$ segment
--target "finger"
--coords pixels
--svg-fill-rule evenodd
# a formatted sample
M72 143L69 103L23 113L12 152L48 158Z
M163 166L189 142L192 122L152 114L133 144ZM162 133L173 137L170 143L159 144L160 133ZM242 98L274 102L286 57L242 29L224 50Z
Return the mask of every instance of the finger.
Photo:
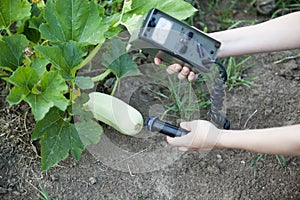
M186 78L190 72L189 68L187 67L183 67L179 74L178 73L178 78L181 79L181 80Z
M169 144L171 144L173 139L172 137L168 136L167 135L166 139Z
M170 145L178 147L184 147L189 148L190 144L191 146L191 141L193 140L193 136L194 137L192 132L189 132L189 133L180 137L174 137L174 138L167 136L167 141ZM188 131L188 128L187 129Z
M169 65L167 69L167 72L170 74L172 74L180 72L182 70L182 66L180 64L174 63L176 64Z
M180 137L176 137L174 138L167 136L167 141L170 145L178 147L183 147L187 146L183 144L185 143L184 136Z
M191 131L190 122L181 122L180 125L180 127L189 131Z
M195 73L194 72L190 72L188 76L188 81L191 82L195 81L197 77Z
M160 59L156 57L154 59L154 63L158 65L162 64L162 63L161 59Z
M184 152L188 151L188 148L184 147L180 147L178 148L180 151L184 151Z

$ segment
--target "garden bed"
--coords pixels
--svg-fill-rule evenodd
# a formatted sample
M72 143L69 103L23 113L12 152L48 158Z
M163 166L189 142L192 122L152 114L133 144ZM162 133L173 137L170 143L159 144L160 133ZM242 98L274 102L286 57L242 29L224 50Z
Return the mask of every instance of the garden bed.
M34 127L34 120L27 105L23 104L13 107L9 107L5 100L8 91L4 82L0 80L0 195L0 199L38 199L43 187L52 199L138 199L287 199L300 199L300 157L285 157L287 169L281 164L274 155L266 155L256 163L256 175L254 175L254 167L250 167L251 160L259 154L237 150L215 150L204 153L193 152L187 153L180 152L168 145L162 135L148 133L144 131L135 137L124 136L109 127L104 126L104 131L99 144L86 148L79 161L69 158L42 173L39 154L39 145L30 141L31 134ZM231 129L250 129L283 126L300 123L300 65L299 50L256 55L246 62L255 63L244 76L256 76L250 87L242 86L226 92L226 112L232 124ZM161 100L152 91L165 92L165 86L158 86L154 80L148 78L155 66L151 68L139 67L145 75L137 77L124 78L121 85L123 93L117 93L120 97L134 106L146 115L160 112L164 108ZM250 16L242 10L237 10L239 16ZM206 110L200 113L202 118L206 118Z

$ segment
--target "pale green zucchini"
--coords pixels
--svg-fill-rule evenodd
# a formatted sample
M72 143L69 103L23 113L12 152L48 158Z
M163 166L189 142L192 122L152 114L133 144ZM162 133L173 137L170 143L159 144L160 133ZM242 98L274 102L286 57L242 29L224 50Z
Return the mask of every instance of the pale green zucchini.
M143 118L140 112L128 104L121 100L117 98L110 95L98 92L93 92L89 94L90 100L83 106L93 113L94 118L110 126L115 129L121 133L128 135L134 135L140 132L143 126Z

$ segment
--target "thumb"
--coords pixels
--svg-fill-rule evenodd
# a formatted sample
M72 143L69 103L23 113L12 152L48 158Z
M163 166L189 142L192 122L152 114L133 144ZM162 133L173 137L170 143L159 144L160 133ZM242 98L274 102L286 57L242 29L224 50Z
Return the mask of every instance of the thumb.
M179 137L177 137L173 138L169 136L167 136L167 141L170 145L178 147L183 146L182 141L182 137L183 137L185 136Z
M180 125L180 127L189 131L191 131L191 122L181 122Z

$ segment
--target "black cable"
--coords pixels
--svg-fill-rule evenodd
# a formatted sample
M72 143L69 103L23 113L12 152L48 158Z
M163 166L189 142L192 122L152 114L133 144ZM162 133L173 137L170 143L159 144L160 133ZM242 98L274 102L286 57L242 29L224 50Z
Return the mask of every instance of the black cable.
M224 83L227 81L227 75L228 77L227 72L225 68L222 63L216 60L213 62L218 65L220 69L221 77L222 78Z
M229 129L230 127L230 121L225 117L220 114L219 111L222 110L224 98L225 96L224 84L227 80L227 73L225 67L218 61L214 61L214 63L218 65L220 69L220 70L216 75L214 81L214 88L212 92L210 97L211 103L211 108L209 114L210 117L213 122L217 124L222 124L224 129Z

